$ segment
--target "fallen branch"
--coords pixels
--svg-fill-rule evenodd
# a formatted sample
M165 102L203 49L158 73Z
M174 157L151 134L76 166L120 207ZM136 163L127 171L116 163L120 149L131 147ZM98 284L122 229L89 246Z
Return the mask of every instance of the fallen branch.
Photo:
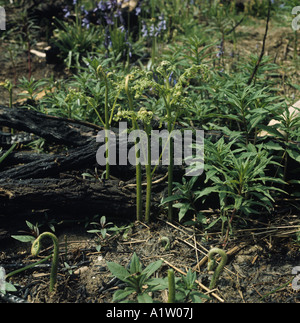
M56 117L23 108L19 108L9 109L8 107L0 106L0 127L8 127L16 130L34 134L47 140L48 142L53 143L76 147L84 145L94 137L96 137L97 131L101 130L101 128L92 124L80 121Z
M112 217L124 217L128 218L132 215L134 216L135 199L134 195L130 191L122 190L119 186L119 182L112 180L105 182L74 179L32 179L23 181L13 180L8 180L0 184L0 204L1 214L16 214L21 211L44 210L50 209L57 212L71 215L78 218L78 214L82 218L88 210L91 214L99 213Z

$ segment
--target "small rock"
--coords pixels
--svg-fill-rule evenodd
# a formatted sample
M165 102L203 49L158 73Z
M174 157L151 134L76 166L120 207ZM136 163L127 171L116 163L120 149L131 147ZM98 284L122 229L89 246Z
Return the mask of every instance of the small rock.
M84 266L82 267L81 267L74 271L75 276L76 275L79 275L87 271L89 268L88 266Z

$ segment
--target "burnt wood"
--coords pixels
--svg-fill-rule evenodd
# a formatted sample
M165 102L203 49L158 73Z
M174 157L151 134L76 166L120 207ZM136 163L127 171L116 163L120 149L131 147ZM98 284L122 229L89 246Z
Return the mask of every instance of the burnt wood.
M22 212L36 210L45 210L49 209L61 213L63 212L78 218L78 216L83 217L90 213L104 214L110 217L134 215L135 198L135 194L128 190L119 186L119 181L115 180L103 181L95 181L79 179L48 179L33 179L20 181L18 180L8 180L0 184L0 204L1 214L16 214L16 212Z

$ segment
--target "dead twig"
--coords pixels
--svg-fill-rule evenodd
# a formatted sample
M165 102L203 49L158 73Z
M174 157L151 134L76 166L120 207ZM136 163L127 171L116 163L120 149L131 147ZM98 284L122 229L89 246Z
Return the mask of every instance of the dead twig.
M261 53L259 58L255 66L251 76L250 77L247 83L249 85L251 84L255 76L260 65L265 52L265 48L266 40L268 32L270 18L271 6L271 0L269 0L268 12L267 17L266 27L264 36L263 41Z

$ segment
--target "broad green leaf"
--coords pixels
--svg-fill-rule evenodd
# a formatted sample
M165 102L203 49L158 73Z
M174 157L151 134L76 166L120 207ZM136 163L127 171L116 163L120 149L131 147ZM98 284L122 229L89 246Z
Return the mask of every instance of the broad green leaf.
M164 277L166 278L151 278L147 280L148 290L154 291L167 289L168 287L168 277ZM178 280L181 278L176 277L175 280L176 282L176 278Z
M202 293L196 291L193 291L190 293L190 297L193 303L202 303L203 298L204 299L208 299L209 301L210 297L209 296Z
M263 130L267 132L268 134L273 135L279 138L284 139L284 135L275 128L275 127L263 125L258 126Z
M295 160L300 163L300 153L296 151L293 149L287 149L287 152L291 158Z
M278 143L276 143L272 141L271 141L267 143L265 143L263 144L264 148L268 150L273 150L280 151L285 149Z
M88 233L98 233L101 231L98 229L94 229L90 230L87 230Z
M11 237L19 241L27 243L25 242L33 242L35 239L35 237L27 235L12 235Z
M114 293L113 298L113 302L117 302L121 301L127 297L135 292L135 290L134 289L129 287L130 288L126 288L123 290L118 290Z
M196 197L195 200L197 200L202 197L210 194L214 192L216 192L219 190L214 186L210 187L207 187L201 190L197 191L194 193Z
M163 262L162 260L158 260L158 261L151 263L141 272L144 274L146 274L146 278L148 278L156 271L162 266Z
M131 275L135 274L143 272L142 271L142 266L138 257L135 252L134 253L131 259L130 266L130 273Z
M169 196L163 199L161 203L161 205L165 204L172 201L179 200L183 198L185 198L185 196L183 195L171 195L173 196Z
M138 303L153 303L153 299L146 293L141 293L143 294L139 294L137 297Z
M17 291L16 287L11 283L7 282L5 282L5 290L8 292L13 292Z
M112 262L107 262L107 265L112 274L119 279L124 282L128 281L126 280L130 275L130 273L122 266L116 263Z

